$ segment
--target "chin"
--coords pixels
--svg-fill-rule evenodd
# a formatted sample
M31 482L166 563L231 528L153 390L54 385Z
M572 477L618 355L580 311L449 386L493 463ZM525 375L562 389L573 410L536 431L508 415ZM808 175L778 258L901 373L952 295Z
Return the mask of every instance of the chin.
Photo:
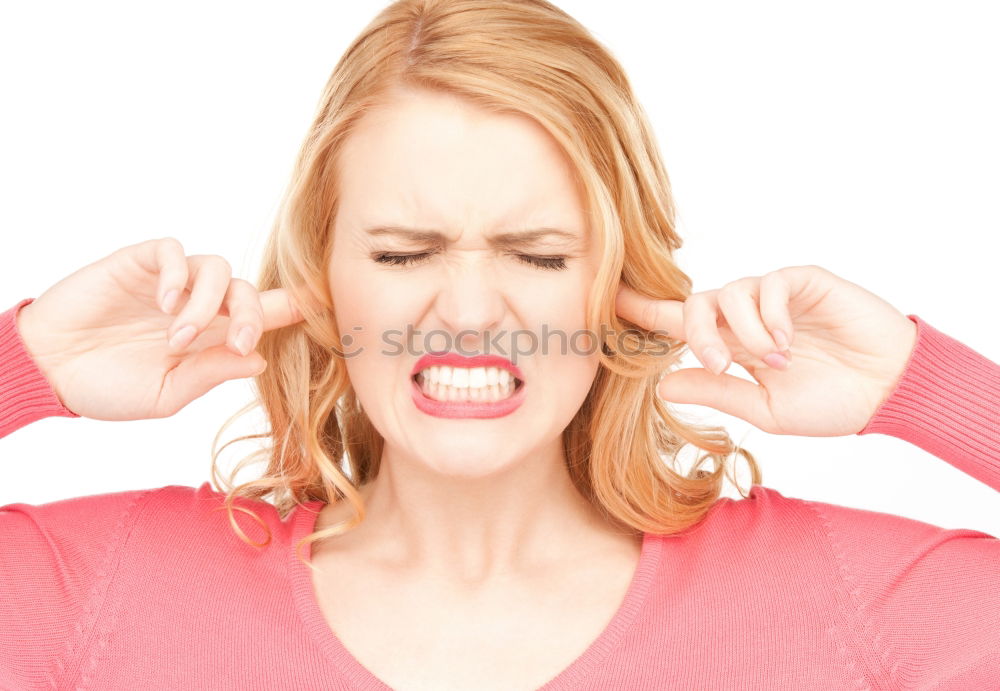
M489 453L490 444L485 444L480 440L470 440L468 446L451 444L441 448L432 444L425 446L423 456L430 456L419 460L428 470L444 476L469 479L489 477L503 473L517 465L518 460L507 455L501 456L495 453ZM431 454L425 452L432 449Z

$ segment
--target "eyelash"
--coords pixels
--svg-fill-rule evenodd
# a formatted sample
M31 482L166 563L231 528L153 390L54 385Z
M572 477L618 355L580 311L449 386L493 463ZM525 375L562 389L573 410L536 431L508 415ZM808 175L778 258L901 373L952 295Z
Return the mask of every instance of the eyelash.
M512 254L524 263L540 268L550 270L561 270L566 268L565 257L539 257L530 255ZM385 264L394 265L409 265L422 261L433 253L418 253L420 254L400 255L378 254L374 256L374 261Z

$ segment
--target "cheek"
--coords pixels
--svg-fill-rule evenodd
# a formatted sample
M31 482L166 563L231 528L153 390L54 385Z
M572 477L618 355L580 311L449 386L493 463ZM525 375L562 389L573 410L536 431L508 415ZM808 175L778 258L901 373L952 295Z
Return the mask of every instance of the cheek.
M542 333L542 325L549 332L557 332L561 338L550 337L550 342L560 344L556 354L585 354L591 347L590 339L586 336L587 322L587 303L590 285L576 277L572 278L576 279L552 287L549 291L537 291L530 299L532 319L539 325L538 332Z
M568 380L561 386L567 386L566 395L571 398L570 389L574 392L577 399L583 400L597 372L600 361L600 333L590 333L587 326L587 315L589 294L593 284L593 277L588 273L581 272L575 275L545 300L543 316L550 332L557 331L560 336L548 338L547 365Z
M381 314L374 310L357 309L360 305L348 310L350 315L338 316L338 320L348 371L353 381L364 382L370 386L378 386L400 376L413 358L411 342L407 341L407 325L404 319L392 320L391 315Z
M396 352L383 341L385 333L401 329L399 322L390 311L395 306L383 302L375 291L365 289L371 283L359 276L361 272L352 267L351 275L354 280L347 280L337 277L347 275L335 265L331 268L330 285L333 309L340 338L340 350L343 355L349 377L365 408L369 409L363 393L381 386L381 378L388 376L384 368L394 360L382 352ZM397 337L392 342L402 340Z
M407 320L413 320L415 306L413 290L401 289L374 270L364 260L344 259L339 260L335 256L330 268L329 280L332 302L341 334L351 334L355 341L361 341L368 346L379 341L383 332L403 328Z

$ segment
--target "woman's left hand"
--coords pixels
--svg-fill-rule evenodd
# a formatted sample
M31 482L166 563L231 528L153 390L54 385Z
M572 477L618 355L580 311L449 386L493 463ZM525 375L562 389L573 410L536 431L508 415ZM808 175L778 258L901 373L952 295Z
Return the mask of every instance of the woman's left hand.
M705 405L742 419L769 433L812 436L837 436L855 434L865 427L881 403L886 400L901 377L916 342L917 325L889 303L861 287L815 265L785 267L764 275L742 278L715 289L692 294L684 301L650 299L620 283L616 301L617 315L645 329L666 331L668 336L685 342L707 369L712 361L705 350L714 346L724 359L718 373L697 367L670 371L659 382L658 393L666 401ZM776 331L784 332L789 345L787 365L771 359L772 367L763 358L785 348ZM724 373L730 361L741 365L757 382Z

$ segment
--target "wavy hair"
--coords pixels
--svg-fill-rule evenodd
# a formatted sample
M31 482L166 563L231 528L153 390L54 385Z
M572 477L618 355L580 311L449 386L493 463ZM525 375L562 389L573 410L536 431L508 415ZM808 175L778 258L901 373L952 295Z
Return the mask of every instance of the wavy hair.
M271 542L270 528L252 511L244 508L268 532L264 543L252 543L233 518L234 498L270 499L283 519L293 507L308 501L351 502L354 516L300 539L295 552L307 543L347 532L364 520L365 506L358 489L378 475L383 439L361 408L345 369L326 275L338 202L337 163L339 152L361 116L382 104L392 87L404 86L445 91L491 112L524 114L542 125L566 153L582 190L603 260L591 289L587 318L590 333L601 333L600 324L612 327L602 346L598 371L587 397L562 435L568 473L579 492L608 520L641 531L671 536L700 521L720 496L731 454L742 454L749 465L752 485L762 481L754 456L734 442L723 428L686 422L655 393L660 377L676 366L687 345L661 333L651 333L616 316L615 297L619 280L650 298L685 300L693 284L672 258L682 242L675 230L675 211L669 182L648 119L636 99L620 63L579 22L546 0L397 0L383 9L348 47L327 81L267 242L256 289L286 288L303 307L303 322L262 334L258 348L269 367L253 380L255 400L224 423L213 443L212 475L216 490L225 493L230 524L242 540L259 548ZM267 433L242 436L215 450L220 435L236 417L260 405L271 427ZM223 485L217 473L218 454L232 442L261 438L271 443L240 461ZM261 477L233 487L236 473L257 459L268 463ZM679 468L679 451L688 443L704 452L686 473ZM711 471L700 468L707 458L715 462Z

